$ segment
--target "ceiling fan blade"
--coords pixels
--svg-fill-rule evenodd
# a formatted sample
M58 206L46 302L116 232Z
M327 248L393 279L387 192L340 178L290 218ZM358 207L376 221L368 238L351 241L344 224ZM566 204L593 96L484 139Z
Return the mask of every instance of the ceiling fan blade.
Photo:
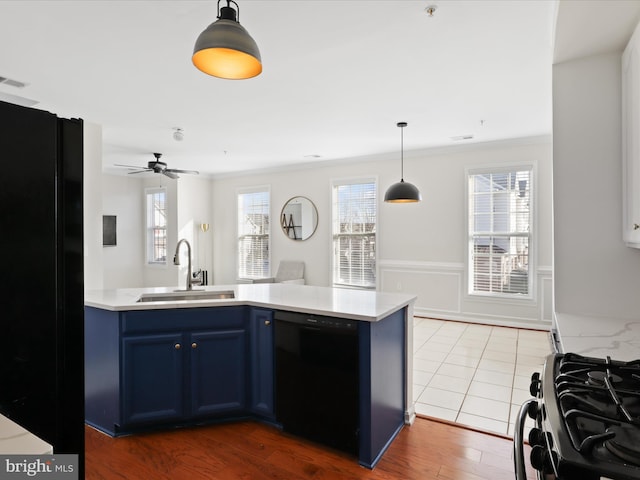
M198 175L199 173L198 171L192 170L171 169L170 169L166 169L165 171L176 173L189 174Z
M114 166L119 167L123 167L133 169L146 169L146 167L137 166L133 165L118 164L114 164Z
M139 170L130 172L127 174L136 174L141 173L150 172L153 170L149 169L141 169Z
M166 176L173 179L177 179L180 177L174 173L172 173L174 172L169 170L165 170L161 172Z

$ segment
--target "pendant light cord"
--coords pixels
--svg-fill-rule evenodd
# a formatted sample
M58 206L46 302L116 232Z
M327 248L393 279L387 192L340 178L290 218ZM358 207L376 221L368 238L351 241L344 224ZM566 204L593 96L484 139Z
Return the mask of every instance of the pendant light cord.
M403 172L404 167L403 154L403 133L404 129L405 128L401 127L401 181L404 182L404 176Z
M401 182L404 182L404 137L403 133L404 129L407 125L407 123L405 122L401 122L397 123L397 125L401 130Z

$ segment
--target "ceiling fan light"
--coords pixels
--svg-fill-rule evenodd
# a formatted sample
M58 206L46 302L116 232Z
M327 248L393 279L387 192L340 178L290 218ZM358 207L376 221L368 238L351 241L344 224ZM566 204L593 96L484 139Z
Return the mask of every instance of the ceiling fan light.
M236 11L229 6L220 8L220 17L205 29L198 37L195 44L192 59L193 64L204 73L217 77L227 79L245 79L255 77L262 72L261 56L257 45L255 41L236 19Z
M422 201L421 194L416 186L403 180L390 186L386 192L383 200L388 203L410 203Z

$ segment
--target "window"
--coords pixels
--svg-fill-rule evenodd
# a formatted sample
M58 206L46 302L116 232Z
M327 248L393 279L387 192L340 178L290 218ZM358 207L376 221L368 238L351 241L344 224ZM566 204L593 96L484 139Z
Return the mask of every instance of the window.
M531 296L530 256L532 236L531 194L532 172L531 167L518 167L514 168L473 172L468 175L469 225L469 294L508 296Z
M147 264L166 264L167 256L167 217L166 190L163 188L145 189L146 199L146 240Z
M377 212L377 189L375 180L364 179L359 181L341 182L334 182L332 190L332 224L333 246L333 284L339 286L348 286L366 288L376 288L376 234Z
M270 221L270 194L267 188L246 190L239 193L237 198L238 210L238 278L264 278L270 276L270 260L269 243Z

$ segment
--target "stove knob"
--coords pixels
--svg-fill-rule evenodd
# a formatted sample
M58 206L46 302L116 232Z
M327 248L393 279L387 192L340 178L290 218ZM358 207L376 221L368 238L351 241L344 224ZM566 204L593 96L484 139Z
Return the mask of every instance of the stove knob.
M540 410L539 406L537 402L533 402L528 405L527 413L528 415L531 419L536 420L540 411Z
M532 428L529 432L528 439L529 443L532 447L538 445L543 446L545 445L544 440L545 442L544 434L541 429L537 428Z
M537 397L540 390L540 372L536 372L532 374L531 378L531 382L529 391L532 396Z
M537 445L532 448L530 458L532 467L544 474L549 474L553 473L553 467L552 460L548 452L544 446Z

